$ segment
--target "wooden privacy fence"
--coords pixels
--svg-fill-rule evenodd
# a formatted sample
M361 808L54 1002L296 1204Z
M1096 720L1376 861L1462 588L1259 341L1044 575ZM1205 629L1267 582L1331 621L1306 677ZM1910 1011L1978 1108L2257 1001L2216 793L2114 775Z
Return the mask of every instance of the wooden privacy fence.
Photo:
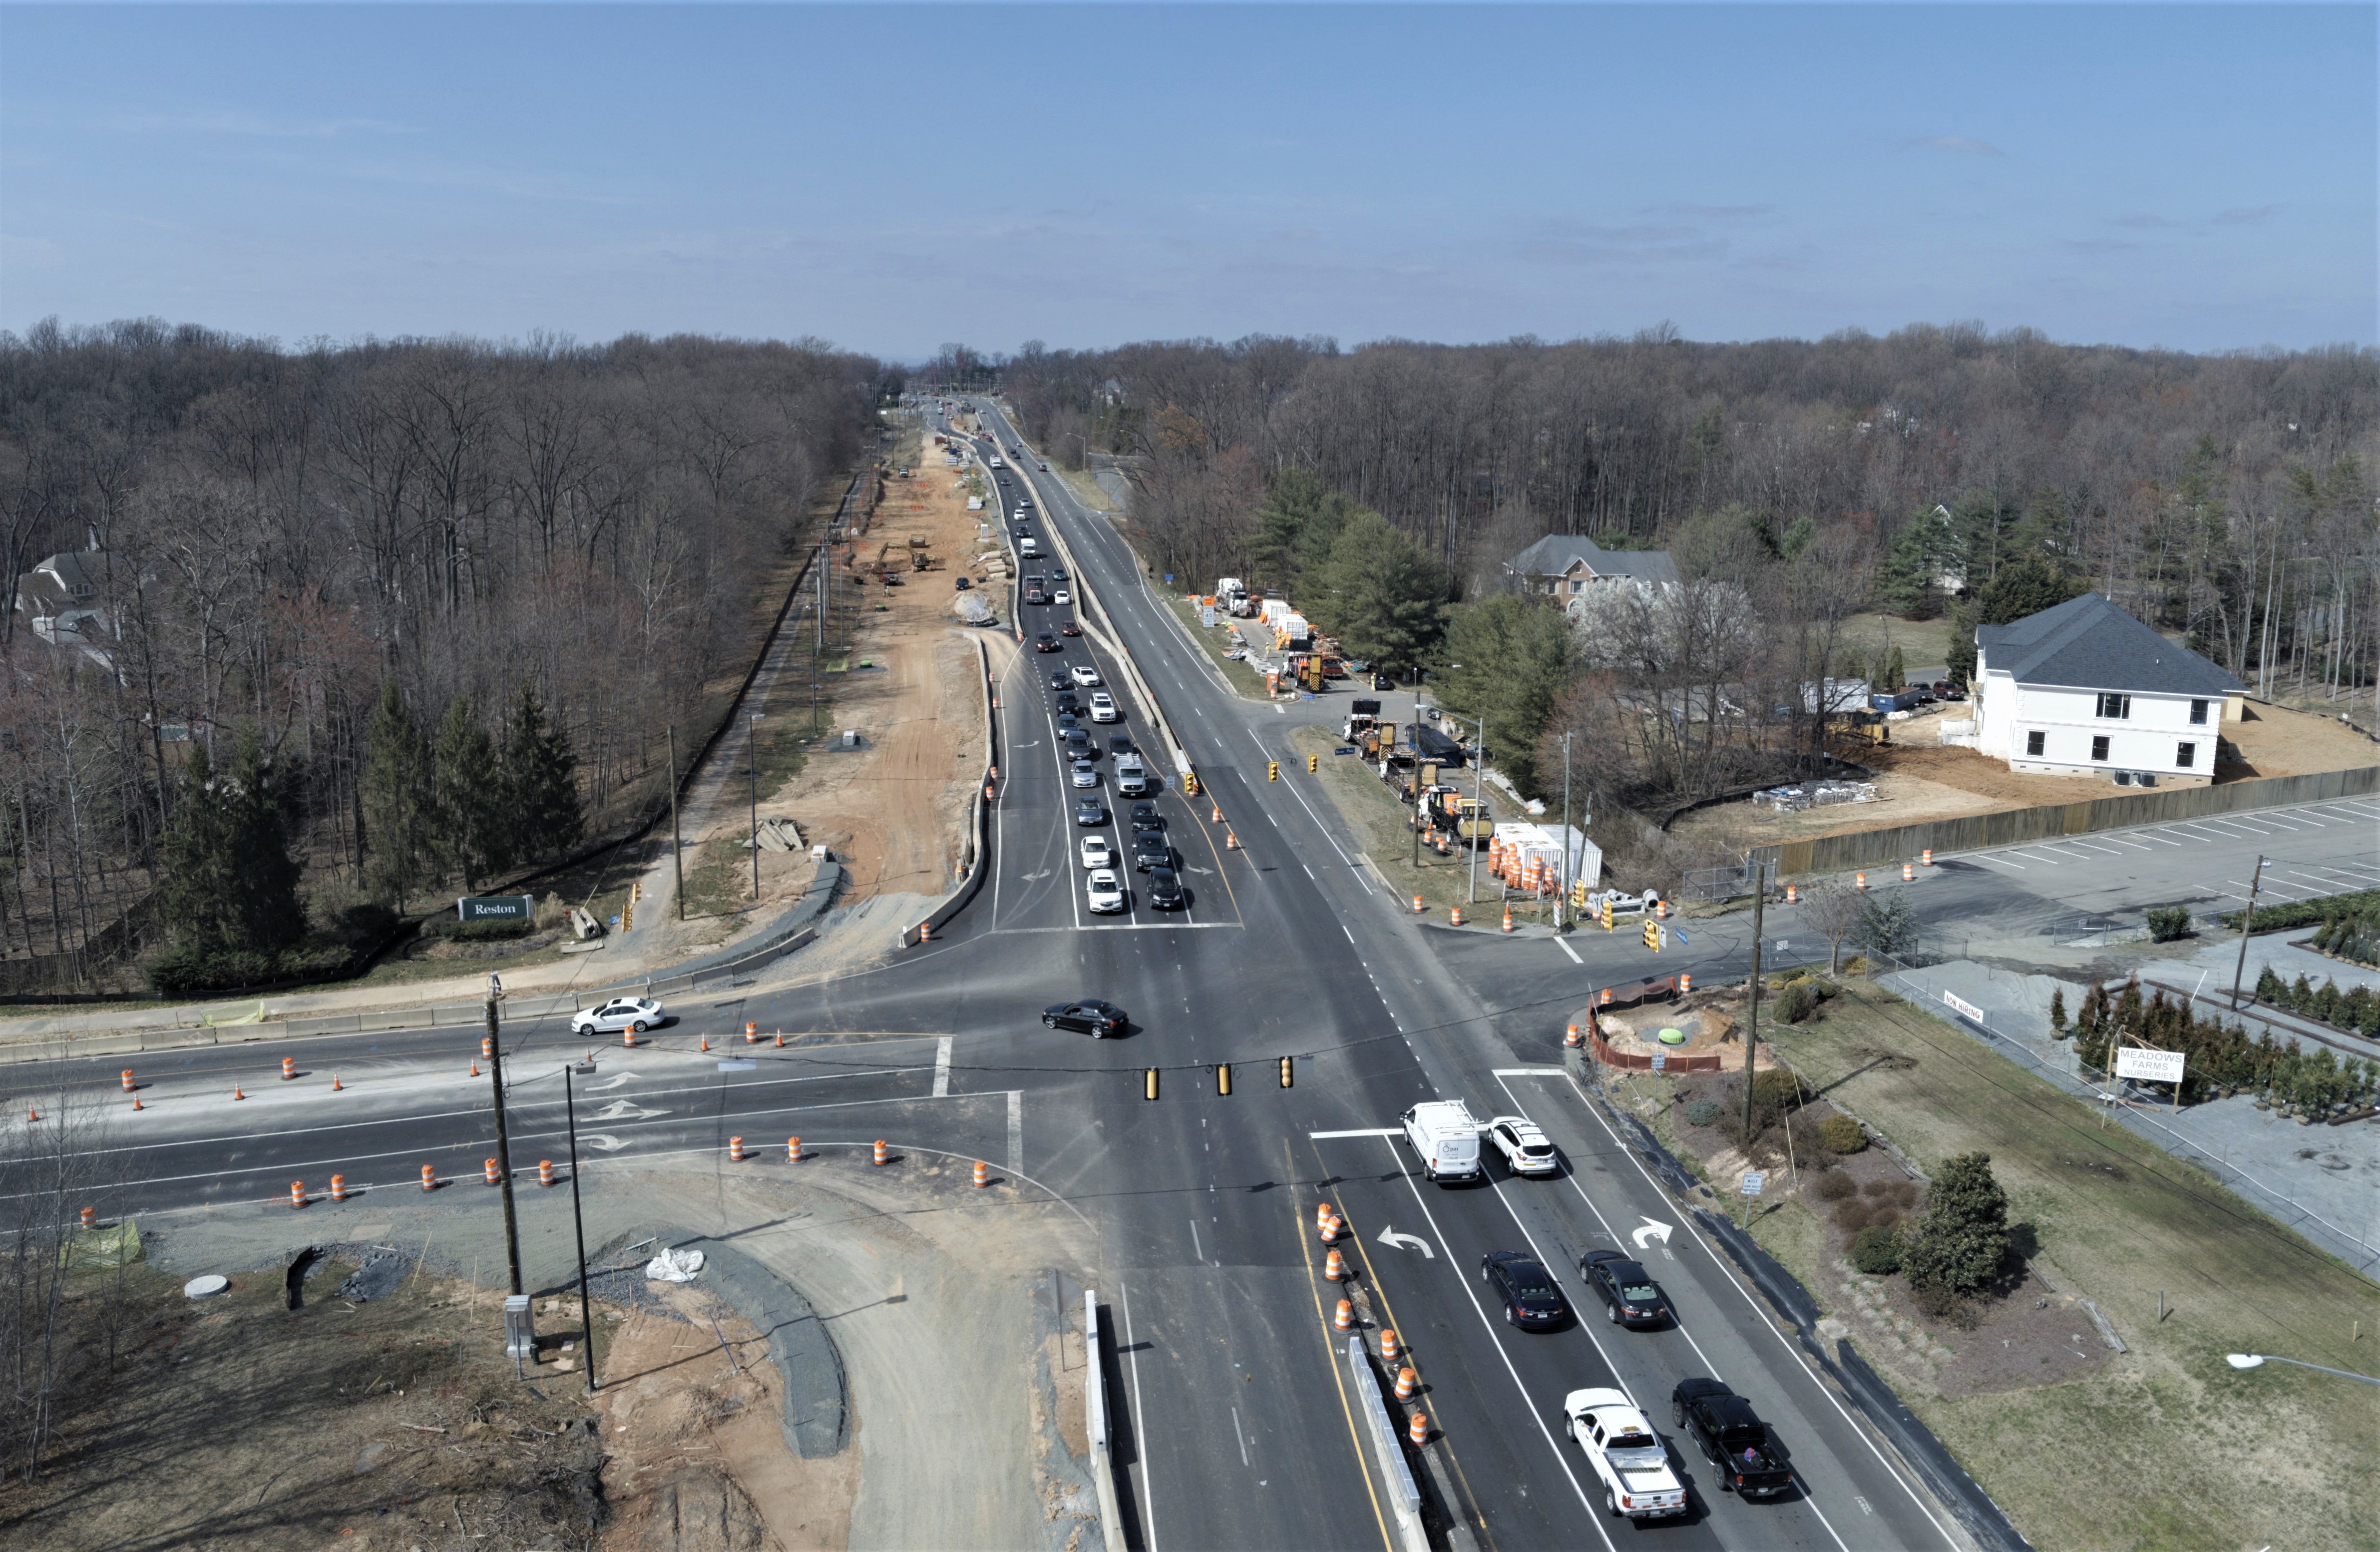
M1954 817L1890 828L1835 835L1751 849L1746 861L1771 864L1780 876L1835 873L1914 860L1926 849L1941 854L2220 814L2380 793L2380 764L2348 770L2255 779L2210 786L2131 793L2090 800Z

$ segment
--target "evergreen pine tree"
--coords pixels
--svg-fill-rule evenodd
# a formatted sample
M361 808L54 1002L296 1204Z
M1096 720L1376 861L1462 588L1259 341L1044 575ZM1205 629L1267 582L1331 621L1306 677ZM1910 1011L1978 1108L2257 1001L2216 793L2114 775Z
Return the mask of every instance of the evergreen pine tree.
M461 874L468 888L509 868L512 859L512 832L505 821L504 773L500 769L493 740L480 724L468 697L457 696L451 702L441 725L432 755L436 813L435 853L446 869Z
M584 820L575 779L576 759L565 731L550 724L535 688L525 683L516 699L506 726L504 751L504 808L516 843L515 861L549 857L576 844L584 835Z
M429 881L431 866L432 773L430 751L394 679L386 681L370 726L359 791L369 883L402 910L407 896Z
M2267 962L2261 970L2253 994L2256 1000L2277 1005L2284 994L2284 984Z
M222 948L231 941L231 916L225 906L234 894L230 823L214 779L205 740L196 739L162 839L160 900L164 923L179 945L208 950Z
M2061 988L2054 988L2048 1010L2048 1016L2052 1028L2062 1033L2068 1028L2068 1014Z
M1927 1212L1908 1241L1902 1269L1912 1284L1971 1292L1986 1286L1997 1274L2008 1249L2007 1197L1991 1170L1989 1154L1976 1152L1949 1158L1928 1186Z
M305 909L298 888L303 868L290 854L272 772L256 736L251 732L241 739L231 773L218 782L231 849L232 914L237 947L263 950L279 949L297 944L306 935Z
M1879 690L1898 690L1906 683L1906 672L1902 649L1895 644L1890 650L1886 663L1884 682L1876 687Z

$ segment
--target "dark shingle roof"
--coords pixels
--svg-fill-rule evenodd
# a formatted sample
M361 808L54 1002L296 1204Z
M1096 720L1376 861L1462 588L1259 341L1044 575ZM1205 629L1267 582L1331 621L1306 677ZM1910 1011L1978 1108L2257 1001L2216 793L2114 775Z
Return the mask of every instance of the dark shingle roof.
M2092 592L2005 626L1978 626L1976 639L1991 672L2008 671L2017 683L2117 691L2214 697L2244 692L2247 687L2216 664L2167 639L2099 593Z
M1681 578L1668 551L1607 550L1583 535L1548 535L1507 561L1507 569L1516 575L1540 574L1550 577L1562 576L1573 563L1583 559L1597 576L1627 577L1645 581L1676 583Z

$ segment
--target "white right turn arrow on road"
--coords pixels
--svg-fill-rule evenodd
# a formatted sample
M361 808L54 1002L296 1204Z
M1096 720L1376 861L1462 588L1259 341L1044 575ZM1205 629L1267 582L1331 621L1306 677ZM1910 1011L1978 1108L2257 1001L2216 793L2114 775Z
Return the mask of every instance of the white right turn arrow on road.
M1672 1231L1672 1226L1646 1216L1643 1225L1632 1232L1632 1239L1641 1251L1652 1240L1657 1239L1666 1246Z

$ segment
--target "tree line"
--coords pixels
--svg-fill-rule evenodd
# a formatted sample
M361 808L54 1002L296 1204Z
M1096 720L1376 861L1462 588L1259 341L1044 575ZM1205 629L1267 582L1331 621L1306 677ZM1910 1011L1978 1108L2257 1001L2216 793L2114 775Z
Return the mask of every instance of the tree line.
M298 348L146 320L73 329L50 321L0 341L0 924L10 955L71 955L157 891L173 856L191 866L208 849L175 833L176 808L214 783L232 808L267 792L299 877L300 923L324 929L359 904L396 905L448 882L476 883L549 856L650 800L662 778L661 735L744 650L756 581L777 566L815 495L853 463L894 379L881 363L807 340L787 344L628 336L605 346L414 339ZM155 895L184 941L261 941L254 918L233 931L172 887Z
M1488 720L1492 752L1524 791L1543 795L1552 735L1584 736L1606 795L1653 805L1815 769L1823 752L1825 715L1803 692L1830 673L1864 678L1888 666L1852 651L1851 617L1878 607L1913 617L1950 615L1956 640L2090 587L2172 632L2265 692L2370 711L2380 678L2380 537L2372 472L2380 455L2380 354L2356 347L2207 354L2056 345L2035 333L1957 325L1736 344L1690 343L1667 327L1630 337L1450 348L1391 340L1344 351L1328 338L1148 342L1092 352L1027 348L993 364L1029 435L1062 462L1111 457L1138 484L1132 517L1151 568L1203 589L1226 573L1334 603L1371 588L1369 648L1433 665L1450 705ZM1515 595L1505 560L1547 532L1672 552L1683 584L1670 596L1621 587L1567 631L1541 601ZM1400 537L1337 544L1356 512ZM1359 552L1384 581L1354 574Z

